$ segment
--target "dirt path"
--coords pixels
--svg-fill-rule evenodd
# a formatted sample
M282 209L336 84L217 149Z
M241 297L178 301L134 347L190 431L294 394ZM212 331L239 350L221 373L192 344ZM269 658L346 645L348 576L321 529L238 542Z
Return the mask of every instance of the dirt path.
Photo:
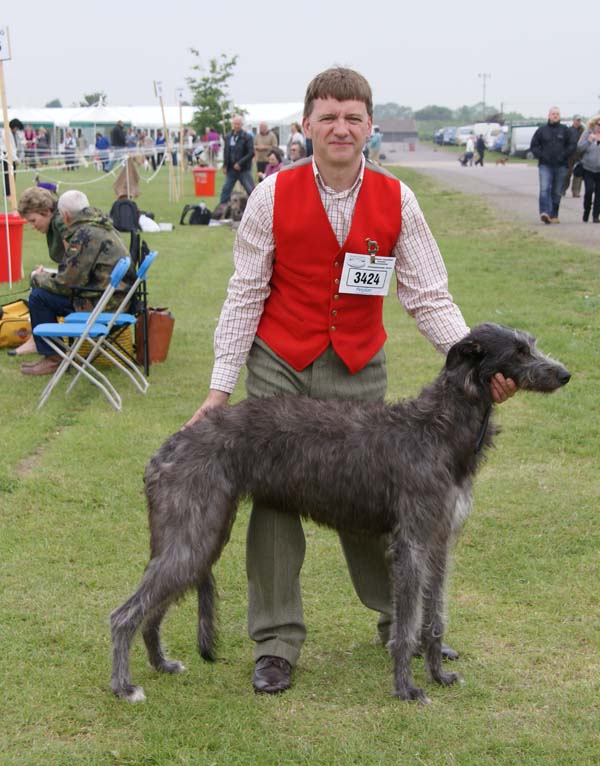
M560 210L560 224L546 225L540 221L538 213L538 172L536 166L523 163L509 163L504 166L494 164L498 154L487 153L484 167L462 167L454 155L444 151L418 147L415 152L403 152L389 157L387 161L391 164L409 167L432 177L447 186L458 191L484 198L500 217L514 221L536 231L542 236L557 242L564 242L600 251L600 225L582 222L582 198L574 199L569 194L562 200Z

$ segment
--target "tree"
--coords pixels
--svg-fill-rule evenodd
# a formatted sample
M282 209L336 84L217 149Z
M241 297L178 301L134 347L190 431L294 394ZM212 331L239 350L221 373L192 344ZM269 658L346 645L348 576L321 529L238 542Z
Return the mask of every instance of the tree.
M387 119L409 119L413 117L413 112L412 107L400 105L393 102L389 102L384 104L375 104L373 111L373 116L375 121L379 121Z
M187 82L193 95L192 103L196 108L191 124L198 134L202 134L207 127L211 127L222 133L226 131L226 125L235 113L243 113L243 110L235 106L228 93L228 85L238 58L237 54L228 59L224 53L218 59L212 57L209 61L208 72L199 78L188 77ZM200 72L205 71L199 62L191 68ZM191 48L190 52L198 58L200 54L196 49Z
M107 101L107 97L106 93L102 92L92 92L94 93L84 94L83 99L79 105L83 107L99 105L106 105Z
M62 108L62 104L60 100L56 98L45 104L45 108Z
M414 118L418 120L431 120L448 121L453 119L453 112L449 108L437 105L429 105L415 112L414 113Z

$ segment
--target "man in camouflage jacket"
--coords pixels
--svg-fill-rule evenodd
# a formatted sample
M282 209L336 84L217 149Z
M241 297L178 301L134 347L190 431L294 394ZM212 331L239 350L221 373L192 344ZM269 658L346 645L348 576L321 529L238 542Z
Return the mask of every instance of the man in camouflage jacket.
M86 195L75 190L64 193L59 199L58 208L65 225L65 257L55 274L40 266L32 273L29 305L32 329L41 323L52 322L74 310L90 310L109 283L112 270L119 259L128 255L127 249L107 216L98 209L90 207ZM61 361L44 339L35 337L36 348L42 359L36 362L22 365L21 370L24 374L33 375L53 374ZM131 268L108 305L108 310L116 307L135 279L135 271Z

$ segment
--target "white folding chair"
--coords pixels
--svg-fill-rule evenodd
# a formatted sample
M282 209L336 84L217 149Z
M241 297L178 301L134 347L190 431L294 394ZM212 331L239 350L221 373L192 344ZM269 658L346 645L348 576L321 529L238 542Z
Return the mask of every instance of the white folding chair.
M108 326L97 320L119 286L130 266L131 260L128 256L120 259L113 269L109 284L104 291L94 309L85 322L44 323L35 327L33 331L34 336L43 338L48 344L62 359L56 371L42 392L37 408L39 410L47 400L52 391L68 369L73 368L101 390L109 401L117 410L121 410L121 398L111 382L84 357L78 353L82 344L87 340L94 348L98 348L98 341L109 333ZM109 355L100 347L99 351L107 356ZM112 359L114 363L119 366L119 361ZM67 342L72 340L72 346Z
M119 348L117 341L113 341L111 333L114 329L121 330L135 325L138 318L133 314L125 312L141 282L146 280L148 271L158 253L154 251L147 254L137 271L136 278L130 289L124 297L121 303L114 312L102 312L96 317L96 321L107 326L108 330L107 334L96 339L96 345L87 357L87 362L92 363L99 353L103 353L108 350L123 363L116 366L125 373L141 393L146 393L149 387L149 382L131 358ZM91 312L74 312L64 318L65 324L88 322ZM71 390L83 372L79 371L68 387L67 392Z

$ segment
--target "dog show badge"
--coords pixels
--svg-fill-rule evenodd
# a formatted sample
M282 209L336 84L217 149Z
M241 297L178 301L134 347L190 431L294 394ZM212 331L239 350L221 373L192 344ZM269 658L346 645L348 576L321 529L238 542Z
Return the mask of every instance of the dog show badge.
M346 253L338 292L361 295L384 296L388 294L392 275L395 265L395 259L391 257L381 257L376 255L379 249L378 242L366 237L368 255L353 253Z

